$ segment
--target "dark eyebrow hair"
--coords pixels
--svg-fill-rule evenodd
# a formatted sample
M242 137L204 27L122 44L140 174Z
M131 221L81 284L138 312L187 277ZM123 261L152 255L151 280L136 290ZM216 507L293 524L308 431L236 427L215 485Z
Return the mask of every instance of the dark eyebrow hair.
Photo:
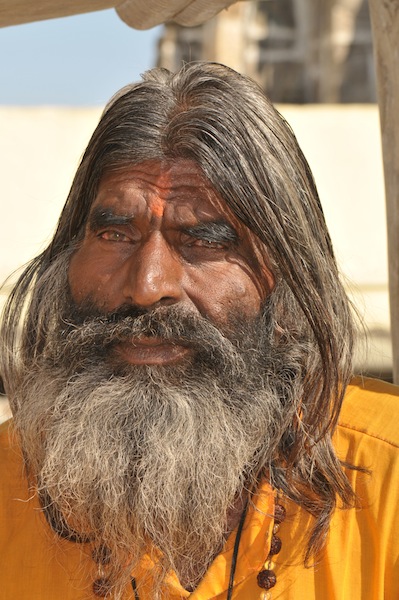
M183 232L195 238L211 242L228 243L236 244L239 240L238 234L234 227L225 221L211 221L199 223L191 227L183 228ZM123 215L115 213L112 209L100 206L94 208L89 216L88 222L88 226L91 231L95 232L104 227L123 225L129 224L132 218L130 215Z
M91 231L96 231L101 228L108 226L125 225L129 223L131 219L131 217L127 215L116 214L112 209L99 206L94 208L89 216L88 222L88 226Z
M235 244L240 240L237 232L234 227L225 221L211 221L209 222L203 222L188 228L184 228L184 232L195 238L211 242L229 242Z

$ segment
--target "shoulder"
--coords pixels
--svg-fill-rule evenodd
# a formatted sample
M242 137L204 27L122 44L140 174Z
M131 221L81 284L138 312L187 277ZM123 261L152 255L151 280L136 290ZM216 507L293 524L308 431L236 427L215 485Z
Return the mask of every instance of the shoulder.
M399 504L399 488L397 484L399 477L399 387L380 381L364 378L356 378L347 389L334 441L337 454L342 462L356 496L358 509L353 511L337 511L334 522L336 529L336 545L340 544L342 553L346 552L345 548L351 548L348 560L358 557L369 556L365 563L373 566L366 574L359 564L359 569L365 582L368 578L372 587L378 579L380 584L391 590L394 573L399 557L399 521L397 508ZM398 597L392 592L386 593L381 587L378 597ZM381 578L382 573L385 577L385 583ZM351 465L360 469L352 469Z
M344 400L338 424L339 430L359 434L363 437L383 443L399 449L399 387L376 379L356 377L348 387Z
M351 383L346 392L337 428L334 437L334 444L337 455L343 464L348 464L367 469L372 475L370 485L377 486L395 477L399 478L399 387L377 380L365 378L356 378ZM350 478L356 478L353 470Z

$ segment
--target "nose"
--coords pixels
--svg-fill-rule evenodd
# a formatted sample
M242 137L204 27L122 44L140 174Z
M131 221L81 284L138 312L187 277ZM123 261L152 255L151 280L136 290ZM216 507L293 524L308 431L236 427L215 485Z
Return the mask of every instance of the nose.
M183 267L176 251L169 245L160 232L156 230L141 245L139 249L130 257L123 289L123 293L126 301L138 307L149 309L164 305L171 305L180 301L183 294L182 283Z

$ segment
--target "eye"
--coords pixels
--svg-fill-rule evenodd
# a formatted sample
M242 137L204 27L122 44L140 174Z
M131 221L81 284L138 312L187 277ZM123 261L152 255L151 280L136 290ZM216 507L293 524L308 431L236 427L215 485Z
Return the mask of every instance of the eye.
M218 239L214 236L208 235L196 235L185 233L181 237L181 243L183 247L188 248L202 250L227 250L231 245L230 241Z
M107 231L100 232L98 235L99 238L110 242L131 242L130 238L126 235L118 231L114 230L105 230Z
M200 222L193 226L186 228L183 233L182 240L183 245L194 250L198 248L198 251L221 252L231 250L239 241L237 232L232 225L224 221L210 221L208 222Z
M206 239L192 239L187 245L191 247L195 247L213 250L225 250L228 248L228 244L226 243L219 242Z

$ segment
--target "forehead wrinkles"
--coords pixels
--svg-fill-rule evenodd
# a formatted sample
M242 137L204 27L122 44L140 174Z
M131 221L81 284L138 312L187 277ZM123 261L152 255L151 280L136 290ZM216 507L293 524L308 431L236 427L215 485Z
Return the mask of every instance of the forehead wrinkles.
M196 188L208 188L214 190L211 184L207 179L198 165L192 161L180 159L174 162L147 161L128 167L121 167L118 171L113 171L103 174L100 181L100 187L110 182L123 184L125 182L136 182L138 186L142 185L146 187L157 189L167 194L169 191L173 190Z
M165 217L172 218L177 222L192 223L199 221L207 221L223 219L228 220L227 212L223 207L223 203L220 203L215 192L210 186L206 186L202 183L198 186L181 186L179 189L171 190L169 195L166 199L167 203L165 207Z
M225 203L221 200L209 181L204 176L200 168L184 161L189 164L178 163L168 167L155 163L147 162L122 171L106 174L100 182L97 194L92 207L104 204L112 207L115 211L124 215L134 217L146 214L161 217L165 216L181 221L193 223L198 220L210 220L222 217L226 218L228 211Z

